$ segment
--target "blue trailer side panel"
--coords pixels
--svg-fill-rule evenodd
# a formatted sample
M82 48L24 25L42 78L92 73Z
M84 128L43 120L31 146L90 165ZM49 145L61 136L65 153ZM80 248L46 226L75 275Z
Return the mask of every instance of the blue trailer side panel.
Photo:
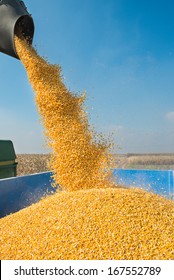
M130 186L139 187L152 192L166 197L170 199L172 199L174 194L174 178L173 180L174 175L174 171L168 170L133 170L119 169L115 169L113 172L115 179L118 184L122 184L126 186Z
M34 203L40 200L45 194L49 194L56 191L52 186L53 181L51 177L52 173L48 172L44 172L46 173L41 173L32 175L0 180L0 217L2 217L11 213L13 213Z

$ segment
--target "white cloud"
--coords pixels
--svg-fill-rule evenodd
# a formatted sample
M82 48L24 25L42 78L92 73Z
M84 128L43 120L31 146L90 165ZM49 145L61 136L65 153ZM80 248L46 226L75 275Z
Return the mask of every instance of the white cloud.
M173 112L169 112L166 114L166 118L171 121L174 121L174 110Z

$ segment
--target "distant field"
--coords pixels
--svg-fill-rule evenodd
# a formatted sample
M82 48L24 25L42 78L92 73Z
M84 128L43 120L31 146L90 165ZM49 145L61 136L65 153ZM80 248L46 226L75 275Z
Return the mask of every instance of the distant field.
M168 170L174 170L174 155L173 153L171 154L130 154L114 155L114 163L115 168L132 169L145 169ZM48 163L50 156L49 154L18 154L17 157L18 164L17 169L17 175L19 176L36 173L48 171Z
M20 176L37 173L48 171L48 167L47 167L49 159L50 156L47 154L18 154L17 157L17 163L18 161L17 170L17 175Z
M173 153L171 154L128 154L118 155L114 155L115 160L115 164L116 168L133 169L149 169L166 170L170 170L168 169L174 170L174 155Z

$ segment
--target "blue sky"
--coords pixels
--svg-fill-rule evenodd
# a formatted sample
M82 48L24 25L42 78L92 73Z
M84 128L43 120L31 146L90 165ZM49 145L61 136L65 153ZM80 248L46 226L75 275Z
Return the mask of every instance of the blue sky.
M103 132L107 138L109 134L113 134L112 138L116 144L115 151L119 153L134 152L140 153L153 152L174 152L174 19L173 15L174 9L174 1L170 0L141 0L68 0L36 1L26 0L25 3L35 22L35 32L33 44L41 55L48 58L51 63L61 65L67 87L76 92L87 91L87 105L91 123L97 132ZM0 79L1 83L0 98L0 139L12 139L17 153L35 153L46 152L42 127L39 123L39 118L34 100L34 94L29 83L24 69L20 61L0 53Z

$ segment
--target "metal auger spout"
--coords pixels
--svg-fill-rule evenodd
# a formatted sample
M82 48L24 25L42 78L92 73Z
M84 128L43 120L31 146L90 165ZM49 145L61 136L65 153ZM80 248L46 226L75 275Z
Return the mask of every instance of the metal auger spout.
M15 47L14 38L15 34L17 35L21 35L27 40L29 44L32 44L32 42L34 34L34 24L33 20L31 16L28 12L26 7L23 1L17 0L0 0L0 52L4 53L13 57L19 59Z

